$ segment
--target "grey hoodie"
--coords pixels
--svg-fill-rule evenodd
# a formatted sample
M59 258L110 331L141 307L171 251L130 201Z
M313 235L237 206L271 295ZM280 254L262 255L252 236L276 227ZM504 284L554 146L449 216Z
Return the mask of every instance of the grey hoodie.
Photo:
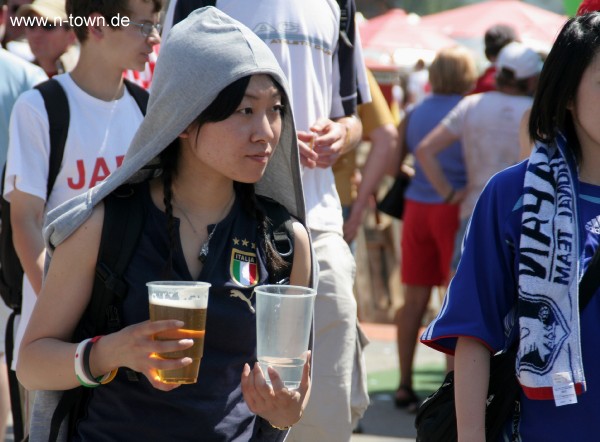
M195 11L173 28L162 44L155 70L147 114L135 135L121 167L93 189L66 202L48 214L44 230L44 236L49 254L91 216L94 206L119 186L127 182L139 182L150 177L150 171L141 168L157 162L157 155L183 132L226 86L242 77L255 74L269 74L282 86L286 95L290 97L287 81L270 49L249 29L214 7L205 7ZM264 176L256 185L256 193L272 198L285 206L292 215L304 223L305 213L297 143L291 108L286 110L280 141L266 169Z

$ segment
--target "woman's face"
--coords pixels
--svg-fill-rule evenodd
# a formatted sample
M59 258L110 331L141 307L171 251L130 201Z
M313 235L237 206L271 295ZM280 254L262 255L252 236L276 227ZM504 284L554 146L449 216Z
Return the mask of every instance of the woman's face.
M576 132L581 145L582 151L584 158L594 152L594 155L600 155L600 122L600 54L596 55L584 72L577 90L576 98L573 104L568 107L572 113Z
M191 127L181 136L188 139L189 145L196 158L209 169L229 179L245 183L255 183L261 178L280 138L282 127L282 98L272 79L267 75L253 75L250 80L243 99L233 114L223 121L203 124L199 129Z

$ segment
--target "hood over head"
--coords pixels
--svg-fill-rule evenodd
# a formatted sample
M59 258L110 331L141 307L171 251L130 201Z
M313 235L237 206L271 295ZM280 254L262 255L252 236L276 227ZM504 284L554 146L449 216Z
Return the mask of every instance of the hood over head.
M163 42L154 73L147 113L131 143L122 165L105 180L89 191L66 202L48 214L44 235L49 251L58 245L81 225L91 214L94 206L122 184L139 182L160 174L158 167L158 155L189 126L225 87L242 77L257 74L267 74L280 84L289 101L291 97L286 79L276 59L264 42L245 26L214 7L205 7L195 11L173 28ZM260 181L255 185L257 193L274 199L285 206L292 215L304 223L305 213L301 181L299 157L291 106L285 113L280 141Z

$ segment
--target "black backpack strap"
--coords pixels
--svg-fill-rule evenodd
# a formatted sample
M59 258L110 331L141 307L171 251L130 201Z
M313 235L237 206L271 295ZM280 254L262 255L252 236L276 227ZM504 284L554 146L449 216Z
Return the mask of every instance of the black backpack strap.
M145 216L145 211L140 188L126 185L119 188L104 200L105 211L101 242L99 250L92 296L88 309L90 315L88 319L95 325L92 331L94 335L101 333L110 333L120 330L122 326L119 312L121 304L127 293L128 286L123 277L135 250L142 230Z
M270 283L281 283L289 279L293 262L294 250L294 241L293 222L291 216L285 207L270 198L258 196L257 200L259 205L266 215L269 220L270 231L268 233L275 248L279 255L285 260L288 265L282 268L271 271L270 279Z
M50 143L49 168L47 187L47 198L49 197L52 190L61 167L64 151L68 133L70 118L70 111L67 97L63 88L57 80L51 79L34 87L41 93L48 116Z
M50 426L48 442L53 442L57 441L62 422L69 414L71 410L75 409L75 404L81 400L84 394L83 387L78 387L73 389L64 391L53 413Z
M23 270L18 256L14 247L11 223L10 219L11 215L10 204L3 196L6 170L6 164L3 169L2 176L0 200L0 216L2 228L0 232L0 291L5 304L13 310L17 315L21 313L22 301L22 292Z
M348 35L349 14L348 5L348 0L337 0L338 5L340 9L340 29L339 33L340 37L349 48L353 46Z
M96 335L115 332L122 328L120 312L121 304L127 293L127 285L123 277L139 241L145 217L145 210L140 188L124 185L103 200L105 213L101 239L92 294L89 304L74 334L74 342ZM73 431L78 417L87 403L87 393L82 386L64 392L52 417L49 442L54 442L58 436L61 424L70 413L69 432Z
M49 165L49 170L47 186L47 199L52 190L61 167L64 154L64 150L68 134L70 119L70 111L67 97L63 88L57 80L51 79L36 86L43 98L48 117L49 125L50 148ZM138 105L143 115L145 115L149 97L148 92L139 86L125 79L123 83Z
M355 16L356 14L354 1L350 0L338 0L338 4L340 8L340 27L337 51L338 55L337 69L339 69L340 78L339 89L337 92L342 99L343 115L348 116L356 114L356 105L362 103L363 99L359 85L359 81L357 68L356 53L353 44L356 40Z
M149 93L145 89L134 83L124 78L124 84L129 94L133 97L141 111L144 116L146 115L147 106L149 98Z
M6 324L5 337L5 345L6 367L8 374L9 389L11 408L13 420L13 430L14 440L18 441L22 440L24 436L23 419L21 411L21 406L19 384L17 379L16 372L11 369L11 365L14 357L14 324L17 313L16 311L12 311Z
M188 15L196 9L207 6L216 6L217 0L171 0L171 2L176 2L174 8L173 21L170 26L173 26L188 17Z

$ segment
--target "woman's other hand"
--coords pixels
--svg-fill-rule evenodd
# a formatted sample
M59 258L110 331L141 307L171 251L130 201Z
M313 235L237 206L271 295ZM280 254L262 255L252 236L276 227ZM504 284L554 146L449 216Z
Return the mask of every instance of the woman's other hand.
M241 380L242 392L246 403L251 411L266 420L272 425L278 427L285 427L293 425L299 421L308 400L311 386L310 369L311 354L309 351L304 368L299 388L291 391L285 387L279 375L273 368L269 368L269 376L273 386L268 385L264 375L257 362L252 370L248 364L244 365Z

